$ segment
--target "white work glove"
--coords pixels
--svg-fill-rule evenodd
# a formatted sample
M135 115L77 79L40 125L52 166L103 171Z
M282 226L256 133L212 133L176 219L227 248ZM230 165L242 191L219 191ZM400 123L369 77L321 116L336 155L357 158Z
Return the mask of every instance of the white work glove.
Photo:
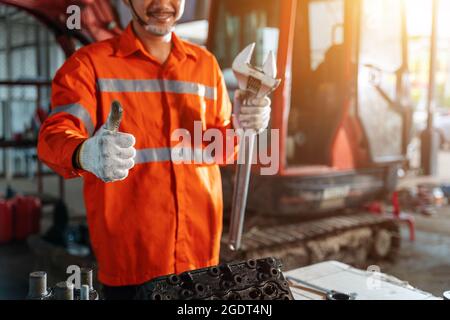
M234 129L254 130L256 133L260 133L267 128L270 120L271 112L271 100L267 97L261 98L243 99L244 94L241 90L236 90L234 100L233 113L232 118Z
M134 167L135 163L134 159L136 155L136 151L134 147L136 141L134 136L130 134L117 132L122 118L122 108L118 102L113 102L110 113L105 124L98 130L94 136L86 140L81 146L79 150L79 164L81 168L92 173L104 182L111 182L123 180L127 177L130 169Z

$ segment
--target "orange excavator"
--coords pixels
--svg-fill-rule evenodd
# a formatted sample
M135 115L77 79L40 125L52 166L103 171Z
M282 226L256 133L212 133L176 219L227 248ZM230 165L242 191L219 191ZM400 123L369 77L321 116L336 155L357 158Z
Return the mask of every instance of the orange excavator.
M279 152L280 166L276 175L260 175L261 163L254 166L249 185L246 222L242 250L238 252L227 251L225 236L222 256L226 260L272 255L282 257L286 266L295 267L325 259L335 259L363 265L367 257L385 258L394 256L399 246L398 222L390 216L372 214L362 209L368 202L385 199L395 190L399 170L405 163L411 125L411 109L408 104L408 90L407 45L405 8L402 0L249 0L243 1L217 0L212 2L207 46L216 56L223 70L231 94L237 86L231 72L233 58L249 43L256 42L256 65L261 65L269 50L277 53L277 64L282 83L272 96L273 108L271 128L280 130L279 149L270 152ZM233 185L234 167L223 169L225 204L230 204Z
M228 251L226 243L228 238L225 231L222 260L230 260L269 256L276 256L282 259L286 268L292 268L327 259L334 259L357 265L364 264L368 257L383 258L394 257L400 244L398 219L388 214L373 214L362 208L369 202L383 200L395 190L399 170L405 163L411 128L411 109L408 104L408 82L406 20L404 0L213 0L210 7L208 49L215 54L223 70L231 94L238 86L231 69L234 58L250 43L256 42L255 65L261 65L270 50L276 53L278 73L282 80L280 88L272 95L273 107L271 129L279 129L279 150L268 150L272 153L279 152L280 165L275 175L259 175L261 163L254 166L250 181L242 250L236 252ZM27 11L53 30L67 56L75 50L74 38L85 44L120 34L119 14L112 1L100 0L57 1L53 0L0 0L0 4L12 5ZM81 6L82 29L68 32L65 23L68 16L67 7L73 4ZM234 165L222 169L225 207L230 204L233 188Z
M76 50L74 39L78 40L84 45L112 37L121 33L121 28L116 13L108 0L5 0L1 0L0 4L15 7L27 12L53 31L56 39L68 57ZM82 23L80 30L76 29L71 30L67 28L67 22L70 16L77 11L68 10L74 4L80 11L80 20Z

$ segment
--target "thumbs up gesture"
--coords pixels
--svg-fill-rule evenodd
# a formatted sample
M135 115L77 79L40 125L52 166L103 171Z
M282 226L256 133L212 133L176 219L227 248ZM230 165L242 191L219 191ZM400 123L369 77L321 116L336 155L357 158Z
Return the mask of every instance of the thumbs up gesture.
M118 132L123 113L123 110L119 102L113 101L110 113L105 124L97 131L95 135L84 142L79 149L78 158L81 168L92 173L105 182L111 182L124 180L128 175L130 169L134 167L135 163L134 159L136 155L136 151L134 147L135 143L135 137L130 134Z

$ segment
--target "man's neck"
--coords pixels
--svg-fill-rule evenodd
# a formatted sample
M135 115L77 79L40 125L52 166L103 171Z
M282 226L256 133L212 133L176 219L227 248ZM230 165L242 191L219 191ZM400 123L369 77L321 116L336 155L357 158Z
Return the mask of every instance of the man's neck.
M138 22L133 20L132 25L134 31L136 35L139 39L148 53L156 59L159 63L164 64L168 58L170 54L172 46L172 34L170 33L164 36L156 36L151 34L144 29Z

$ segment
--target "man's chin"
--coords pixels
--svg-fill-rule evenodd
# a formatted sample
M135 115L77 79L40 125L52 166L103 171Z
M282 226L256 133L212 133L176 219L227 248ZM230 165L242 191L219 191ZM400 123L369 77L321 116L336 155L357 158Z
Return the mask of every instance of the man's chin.
M147 25L146 27L145 25L145 30L151 34L155 36L166 36L171 33L175 29L174 26L165 26L151 25Z

